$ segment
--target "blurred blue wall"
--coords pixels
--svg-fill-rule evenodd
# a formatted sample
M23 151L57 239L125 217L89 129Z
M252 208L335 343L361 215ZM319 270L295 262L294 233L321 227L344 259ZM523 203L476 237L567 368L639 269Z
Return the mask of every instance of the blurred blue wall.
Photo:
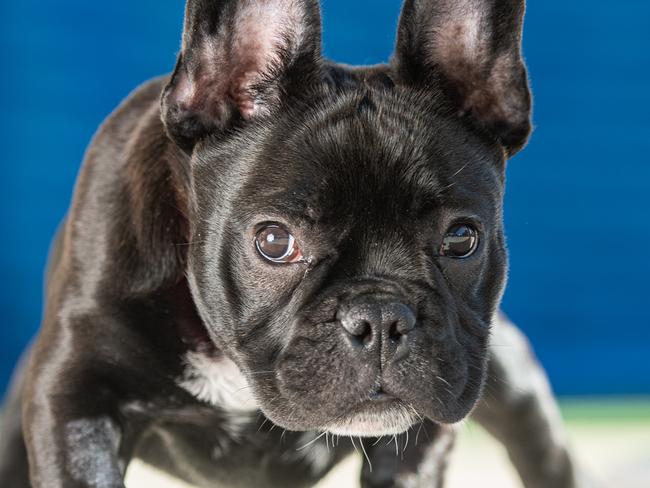
M528 148L509 164L506 216L511 256L510 280L504 308L530 336L559 394L650 393L650 315L648 278L650 274L650 118L650 4L647 0L597 1L536 0L529 4L524 45L535 95L535 133ZM37 328L41 315L42 274L49 240L65 212L84 149L98 124L133 87L150 77L171 70L179 43L183 6L181 1L137 0L90 2L79 0L2 0L0 7L0 140L2 169L0 239L0 393L6 384L14 361ZM386 60L392 50L399 0L324 0L325 51L331 58L351 63L373 63Z

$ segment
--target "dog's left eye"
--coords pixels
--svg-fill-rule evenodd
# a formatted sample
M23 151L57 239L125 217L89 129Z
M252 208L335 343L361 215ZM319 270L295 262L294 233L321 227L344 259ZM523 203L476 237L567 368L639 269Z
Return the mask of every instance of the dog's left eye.
M295 263L302 260L302 254L296 243L294 236L281 226L277 224L269 224L259 229L255 238L255 244L258 252L267 260L276 263Z
M455 224L449 229L444 237L440 251L440 255L455 258L465 258L474 253L478 245L478 231L472 226L468 224Z

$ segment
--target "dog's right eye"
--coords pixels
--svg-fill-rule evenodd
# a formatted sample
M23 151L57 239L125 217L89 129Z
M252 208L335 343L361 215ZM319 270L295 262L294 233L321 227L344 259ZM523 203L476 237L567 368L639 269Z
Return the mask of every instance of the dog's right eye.
M281 226L277 224L268 224L258 230L255 239L255 246L260 255L269 261L276 263L296 263L303 259L302 254L295 240L294 236Z

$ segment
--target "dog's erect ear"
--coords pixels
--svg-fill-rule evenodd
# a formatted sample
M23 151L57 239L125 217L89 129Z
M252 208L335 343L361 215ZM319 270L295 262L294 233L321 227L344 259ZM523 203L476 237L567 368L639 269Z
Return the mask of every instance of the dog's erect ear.
M470 116L501 142L508 155L516 153L527 141L531 128L530 118L531 102L526 70L521 54L521 40L525 0L406 0L400 20L396 50L393 62L399 77L406 82L422 86L433 83L441 83L461 112Z
M280 103L284 93L298 87L304 87L317 72L320 64L321 38L320 14L317 0L188 0L186 10L181 52L173 75L162 96L162 117L169 135L185 150L190 150L198 139L216 131L224 131L236 124L270 114Z

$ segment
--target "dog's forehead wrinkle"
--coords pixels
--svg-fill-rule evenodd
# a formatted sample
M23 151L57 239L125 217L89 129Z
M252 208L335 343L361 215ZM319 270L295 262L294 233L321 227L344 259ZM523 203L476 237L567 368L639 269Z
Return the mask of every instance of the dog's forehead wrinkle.
M315 153L322 153L333 159L339 159L338 164L361 170L358 159L375 157L379 171L382 164L392 166L396 173L405 177L416 175L421 178L428 172L428 179L435 180L441 173L457 171L455 161L465 162L474 159L484 159L485 151L468 131L442 117L432 117L428 111L420 116L412 109L405 115L405 103L386 98L382 95L371 97L376 109L350 115L349 105L356 107L363 99L368 97L367 93L357 93L344 97L337 104L336 100L314 120L305 123L310 130L296 131L293 135L300 152L308 148ZM346 116L340 116L341 110ZM438 129L432 131L432 125Z
M338 242L348 236L351 230L378 229L377 223L381 223L380 228L382 233L429 219L434 215L445 214L463 214L468 217L485 213L486 209L496 210L500 192L488 191L479 183L468 182L464 179L443 179L439 181L437 174L427 169L422 170L417 168L402 175L386 177L384 186L375 181L368 190L357 187L354 178L340 180L336 174L328 187L307 192L298 197L291 191L278 190L267 194L263 208L252 207L245 219L251 223L278 220L295 230L300 230L311 235L327 236L331 245L333 235ZM340 200L337 195L346 195L345 201ZM363 183L360 178L356 183Z
M437 197L444 187L454 183L450 180L458 165L451 163L455 160L470 158L481 151L473 150L468 143L464 158L450 148L450 132L449 122L443 118L435 122L441 130L431 131L431 115L420 117L411 110L406 117L404 104L420 98L412 94L402 97L375 91L366 87L336 96L323 108L319 104L305 116L290 116L282 124L258 124L253 135L242 131L220 146L210 147L208 153L201 158L203 166L210 165L211 160L218 159L222 168L232 161L232 169L226 168L232 179L239 181L257 177L265 183L265 195L273 195L275 186L278 193L286 190L286 179L299 181L298 191L313 195L315 200L327 190L323 181L327 181L339 167L346 171L348 180L358 187L364 187L369 174L389 185L396 178L413 183L413 187L403 190L425 200ZM283 145L290 152L288 156L267 161L268 153L281 152ZM306 206L305 215L314 218L313 209L321 208L316 200ZM367 104L370 99L373 110L355 110L360 105ZM260 168L264 178L249 171L251 167ZM342 111L351 115L341 118L338 114ZM363 158L374 159L368 164L364 164ZM456 138L468 138L468 134L460 134ZM238 173L236 168L244 168L244 173ZM242 160L255 163L245 165Z
M297 231L310 233L316 231L321 227L323 214L322 210L315 207L312 201L303 199L293 200L285 199L285 192L276 192L272 199L270 194L267 201L259 207L255 205L246 207L238 213L246 225L254 228L259 224L265 222L277 222L286 226L291 231Z

